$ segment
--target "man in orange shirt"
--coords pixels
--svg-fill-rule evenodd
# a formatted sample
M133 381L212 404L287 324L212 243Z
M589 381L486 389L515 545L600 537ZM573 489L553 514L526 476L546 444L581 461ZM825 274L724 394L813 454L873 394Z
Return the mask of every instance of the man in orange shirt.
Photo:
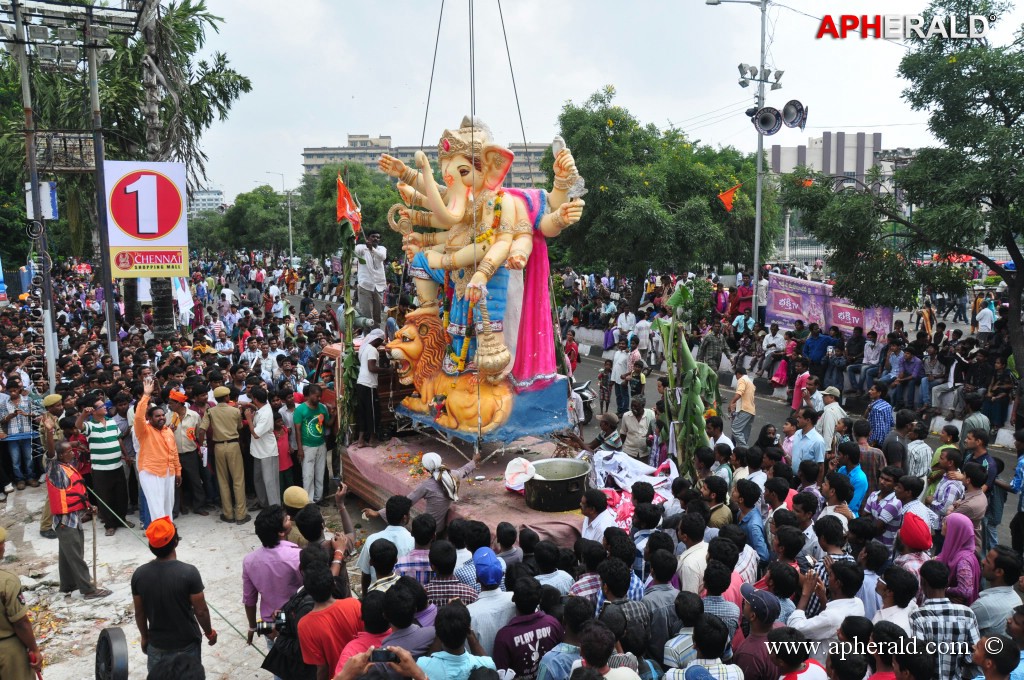
M154 388L154 378L148 375L143 381L144 393L136 406L134 422L134 431L140 445L137 458L139 482L143 489L151 517L155 518L172 516L175 492L175 487L181 485L181 467L173 432L166 426L165 410L159 406L150 406L150 398Z

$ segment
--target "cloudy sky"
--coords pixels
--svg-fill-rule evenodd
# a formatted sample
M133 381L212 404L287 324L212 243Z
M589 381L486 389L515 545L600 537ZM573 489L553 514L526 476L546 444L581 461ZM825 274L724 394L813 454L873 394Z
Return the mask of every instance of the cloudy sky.
M236 104L227 123L217 123L206 137L210 183L232 197L267 182L279 188L283 172L289 188L299 183L303 147L345 145L347 133L391 135L396 145L420 144L426 112L426 146L433 146L444 127L455 127L471 107L468 0L445 0L433 89L427 111L428 89L441 0L377 0L358 2L335 0L208 0L209 9L225 19L219 35L211 36L208 47L226 52L235 68L252 79L254 89ZM557 117L565 101L581 102L608 83L616 86L618 102L643 122L682 127L694 140L753 151L757 136L742 111L752 104L755 87L739 88L737 63L757 64L760 14L756 6L740 4L705 5L701 0L506 0L501 4L526 136L530 142L548 142L557 132ZM931 144L923 113L912 111L899 97L904 85L895 72L905 48L880 39L815 40L821 15L919 13L926 5L925 0L783 0L770 6L768 17L768 67L784 70L783 89L769 93L767 104L778 107L795 98L811 108L807 131L785 128L765 144L798 145L826 130L882 132L885 148ZM496 0L475 0L476 110L503 143L523 140ZM990 34L1001 44L1021 21L1024 13L1019 9Z

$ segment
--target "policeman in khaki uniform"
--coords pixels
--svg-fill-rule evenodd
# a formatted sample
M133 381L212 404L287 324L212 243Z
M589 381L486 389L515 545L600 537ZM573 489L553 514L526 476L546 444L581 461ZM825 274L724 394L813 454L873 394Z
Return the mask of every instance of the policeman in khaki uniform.
M241 449L239 443L239 433L242 427L241 411L229 403L230 389L222 385L214 390L214 397L217 402L216 406L207 410L200 423L196 436L197 441L203 441L207 431L210 431L214 447L215 465L222 506L221 521L242 524L251 521L252 517L247 513L243 462ZM232 506L232 492L235 500Z
M37 645L28 612L21 595L21 584L18 576L0 568L0 677L4 680L33 680L33 671L42 670L42 655ZM0 563L2 563L7 538L6 529L0 526ZM29 654L34 654L34 661L30 661Z

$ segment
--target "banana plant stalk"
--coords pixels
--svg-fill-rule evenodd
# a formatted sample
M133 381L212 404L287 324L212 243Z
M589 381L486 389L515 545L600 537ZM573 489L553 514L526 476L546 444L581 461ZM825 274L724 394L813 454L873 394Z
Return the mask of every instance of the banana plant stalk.
M665 427L674 422L678 466L681 474L692 477L695 472L693 461L696 448L710 445L705 429L705 411L713 408L717 414L721 401L717 372L706 364L695 360L689 348L682 323L677 320L675 310L690 301L692 295L685 285L679 285L666 304L673 312L673 318L659 320L657 329L662 335L666 352L668 387L665 394Z

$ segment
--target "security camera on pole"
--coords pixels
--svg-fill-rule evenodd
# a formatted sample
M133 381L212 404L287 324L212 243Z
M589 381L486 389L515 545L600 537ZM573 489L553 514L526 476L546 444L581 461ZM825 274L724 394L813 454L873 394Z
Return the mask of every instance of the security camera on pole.
M768 0L706 0L707 5L719 5L723 3L734 3L756 5L761 11L760 50L759 67L754 67L741 63L738 68L740 73L739 86L747 88L752 80L758 83L756 106L746 111L758 132L756 167L757 171L755 209L754 255L753 259L752 282L756 289L760 276L760 245L762 226L762 203L764 170L763 151L763 136L777 133L782 126L804 128L807 117L807 108L795 100L789 102L781 113L772 107L765 107L765 83L769 84L772 91L781 89L780 80L784 72L778 69L774 73L774 80L768 80L773 75L766 67L766 33Z

